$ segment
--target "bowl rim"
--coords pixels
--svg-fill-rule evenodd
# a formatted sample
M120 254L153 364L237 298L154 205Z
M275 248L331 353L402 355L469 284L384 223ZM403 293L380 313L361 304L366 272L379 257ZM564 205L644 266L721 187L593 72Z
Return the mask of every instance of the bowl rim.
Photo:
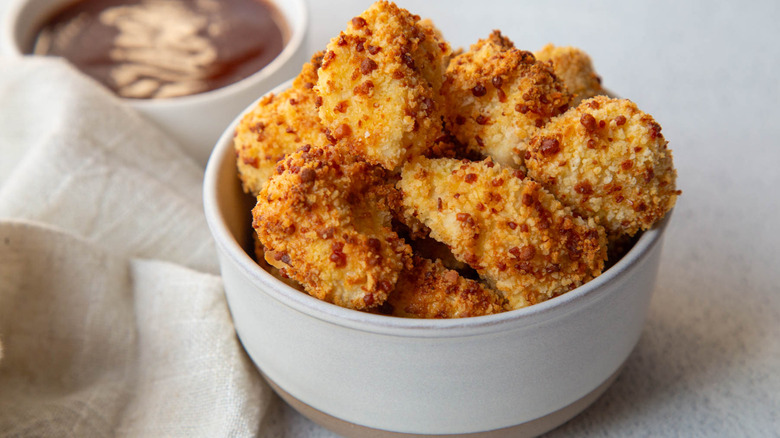
M473 336L505 330L509 326L515 328L524 327L563 317L581 308L582 304L591 304L599 300L610 292L609 284L625 277L652 253L652 249L662 242L662 237L670 219L672 211L650 229L643 232L631 249L616 263L597 277L570 291L546 301L527 307L496 314L464 318L446 319L417 319L396 317L363 312L341 307L318 299L285 284L260 267L247 253L229 230L224 217L218 208L220 171L226 164L226 160L232 161L235 167L235 154L233 150L233 133L244 115L255 107L264 94L242 111L221 135L209 158L204 176L203 195L204 209L207 222L218 248L227 259L220 258L220 263L231 262L259 289L257 293L265 293L277 301L299 312L324 321L350 328L373 333L411 337L450 337ZM292 82L291 78L265 94L276 94L288 88Z
M305 44L309 26L309 19L308 6L306 0L267 0L283 17L289 34L288 38L281 52L268 64L256 72L240 80L218 88L190 95L179 96L159 99L142 99L116 96L133 106L141 108L169 108L174 109L185 106L203 104L236 94L251 91L253 87L269 78L284 67L287 63ZM15 0L9 6L2 24L2 32L0 36L0 53L6 52L10 56L30 56L20 49L17 39L20 25L20 16L35 4L35 0ZM63 7L78 0L63 0L59 3ZM292 4L289 15L285 12L286 8L282 4Z

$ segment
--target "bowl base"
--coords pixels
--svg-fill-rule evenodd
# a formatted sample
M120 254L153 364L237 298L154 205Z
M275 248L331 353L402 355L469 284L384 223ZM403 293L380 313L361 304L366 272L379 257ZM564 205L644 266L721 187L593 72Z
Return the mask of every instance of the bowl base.
M425 437L446 438L519 438L534 437L551 430L563 424L584 410L603 394L606 390L616 379L623 367L623 365L599 386L584 396L561 409L539 418L526 422L504 428L480 432L457 434L420 434L396 432L368 427L342 420L319 410L301 401L282 389L263 372L263 376L277 394L297 411L315 423L346 438L421 438Z

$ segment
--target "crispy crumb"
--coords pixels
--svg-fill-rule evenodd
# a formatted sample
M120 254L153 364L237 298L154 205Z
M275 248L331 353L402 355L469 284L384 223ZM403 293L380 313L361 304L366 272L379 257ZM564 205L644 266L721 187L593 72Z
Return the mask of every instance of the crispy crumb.
M396 169L411 157L425 153L434 140L442 136L441 105L437 100L450 52L449 44L437 38L435 29L430 24L420 24L419 18L391 3L379 1L349 23L347 29L343 31L328 44L315 90L323 102L318 111L322 121L343 151L390 170Z
M439 261L432 261L415 255L411 268L402 271L395 290L391 293L383 310L393 316L416 318L459 318L485 315L502 312L508 309L506 301L501 294L476 281L460 276L457 271L448 269Z
M453 58L447 70L446 79L442 92L445 102L445 117L447 129L462 143L472 150L491 157L502 166L522 167L522 159L526 141L541 126L567 109L571 98L563 82L556 77L551 66L547 63L537 62L532 53L516 49L510 40L495 30L489 37L471 46L470 50Z
M590 56L580 49L569 46L564 47L548 44L538 51L533 52L538 61L551 63L555 73L564 83L573 97L571 106L577 106L583 100L599 95L607 94L601 85L601 78L594 70Z
M265 259L265 250L256 233L252 232L252 236L254 253L254 259L258 264L261 267L273 276L280 281L297 290L304 292L305 291L301 284L290 278L282 274L282 272L274 266L269 264Z
M253 225L261 242L266 249L265 260L280 270L282 274L301 283L308 293L320 299L345 307L356 309L368 309L381 305L394 288L400 272L409 261L411 249L391 228L392 216L389 205L396 190L386 184L387 177L384 169L339 154L333 146L299 151L289 155L279 163L275 172L259 195L257 204L253 210Z
M305 64L301 72L294 80L291 88L276 95L269 94L260 100L252 111L246 114L237 127L233 143L237 154L237 166L244 191L256 196L262 189L267 180L273 172L277 162L287 154L295 151L304 145L323 146L329 142L320 123L315 102L317 97L312 88L317 80L317 71L322 60L322 52L314 55L309 63Z
M524 307L553 297L576 287L600 274L606 255L606 240L603 229L592 220L577 217L534 181L516 176L515 172L489 161L467 162L450 159L434 159L418 158L405 166L398 186L402 191L404 207L429 228L431 237L448 245L456 258L472 266L490 286L504 293L512 309Z
M647 229L664 216L674 205L679 192L676 188L676 172L673 166L672 154L657 122L649 115L639 110L633 102L625 99L615 99L599 96L583 102L552 121L531 140L526 162L529 176L543 185L561 201L582 216L595 218L606 228L610 235L632 234Z

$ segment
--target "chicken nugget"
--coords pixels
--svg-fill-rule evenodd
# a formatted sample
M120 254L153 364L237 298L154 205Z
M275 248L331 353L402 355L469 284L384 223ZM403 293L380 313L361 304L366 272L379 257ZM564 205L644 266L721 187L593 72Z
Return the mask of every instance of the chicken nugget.
M393 171L410 157L423 154L443 132L441 106L437 101L450 50L446 42L439 40L434 29L429 25L419 25L420 18L391 3L381 0L350 21L346 30L328 44L315 90L322 99L318 114L332 137L346 153L357 155L369 162Z
M282 274L299 282L309 294L322 300L353 309L367 309L381 305L394 288L400 272L410 260L411 249L391 228L392 215L388 201L398 191L386 185L387 172L380 167L339 154L334 147L316 148L304 146L300 151L285 156L259 195L253 213L253 226L265 250L265 260L280 270Z
M492 159L501 165L521 168L525 141L554 116L558 115L567 109L571 98L563 82L556 77L550 64L536 61L532 53L516 49L510 40L495 30L489 38L480 40L466 52L453 58L448 67L442 93L445 100L445 115L446 127L466 147Z
M305 144L321 146L329 143L320 122L315 101L317 97L312 89L317 80L317 71L322 60L322 52L314 55L309 63L305 64L301 72L294 80L291 88L276 95L270 94L261 99L253 110L245 115L235 130L234 145L237 155L237 166L244 191L256 196L261 190L267 180L273 172L276 164L285 155L295 151Z
M540 183L565 204L581 215L596 218L611 236L634 235L637 231L648 229L673 207L680 192L676 188L676 175L671 152L662 134L660 125L649 115L641 111L629 100L598 96L585 101L553 120L531 139L526 161L529 176Z
M438 260L433 261L415 255L412 268L402 271L395 289L390 295L382 310L393 316L416 318L459 318L485 315L502 312L508 310L506 300L501 294L494 291L479 282L462 277L456 271L448 269Z
M455 257L474 268L489 286L502 292L508 300L510 308L516 309L540 302L570 290L599 275L603 268L606 252L605 230L593 220L576 216L537 183L522 176L522 171L505 168L489 160L473 162L442 158L436 159L418 158L403 168L398 186L402 192L404 207L431 230L431 237L449 245Z
M536 59L543 62L550 62L556 75L564 82L573 98L570 106L577 106L583 100L599 95L607 95L601 84L601 79L594 70L591 59L588 54L577 48L569 46L556 46L552 44L548 44L538 51L533 52Z

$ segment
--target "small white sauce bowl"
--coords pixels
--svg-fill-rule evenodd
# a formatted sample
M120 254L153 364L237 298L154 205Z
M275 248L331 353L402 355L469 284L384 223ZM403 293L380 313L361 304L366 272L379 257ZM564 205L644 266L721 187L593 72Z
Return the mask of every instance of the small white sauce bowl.
M217 139L234 116L259 96L286 79L297 74L307 59L308 12L305 0L269 0L282 15L287 27L286 44L282 51L273 61L251 76L221 88L193 95L158 99L121 99L179 142L187 154L194 158L200 165L204 166ZM37 32L47 19L75 0L17 0L12 5L2 26L2 53L11 56L21 56L30 53Z
M242 192L237 175L232 139L240 115L229 125L215 147L205 172L204 203L207 221L216 242L226 295L238 334L248 354L276 390L289 403L311 419L343 435L357 437L396 437L425 435L511 437L534 436L558 426L586 408L611 384L639 339L654 286L667 218L645 233L620 261L591 282L556 298L527 308L494 315L448 320L405 319L364 313L325 303L285 285L257 265L245 249L251 247L251 212L255 201ZM289 87L289 81L274 91Z

